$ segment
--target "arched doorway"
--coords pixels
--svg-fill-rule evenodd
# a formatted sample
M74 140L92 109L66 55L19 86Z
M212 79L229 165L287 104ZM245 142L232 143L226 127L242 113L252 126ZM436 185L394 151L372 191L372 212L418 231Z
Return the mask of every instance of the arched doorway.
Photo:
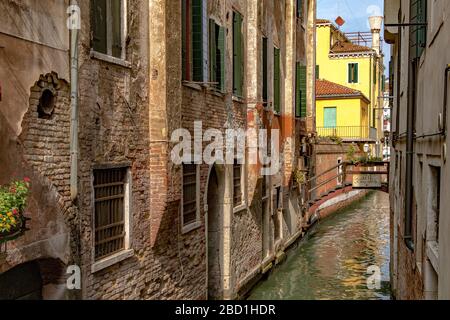
M222 211L220 198L220 192L218 175L215 166L213 166L208 180L207 199L208 208L207 217L207 223L208 267L208 298L213 300L222 298L222 288L221 251L220 247L221 239L221 213Z
M0 300L42 300L42 291L43 285L39 265L37 261L30 262L20 265L0 275Z

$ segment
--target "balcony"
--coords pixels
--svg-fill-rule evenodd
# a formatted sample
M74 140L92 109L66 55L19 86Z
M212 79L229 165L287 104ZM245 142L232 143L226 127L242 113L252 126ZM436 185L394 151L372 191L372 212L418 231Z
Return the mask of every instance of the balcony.
M323 137L340 137L343 141L348 142L377 142L377 132L376 128L365 126L339 126L337 127L317 127L318 136Z

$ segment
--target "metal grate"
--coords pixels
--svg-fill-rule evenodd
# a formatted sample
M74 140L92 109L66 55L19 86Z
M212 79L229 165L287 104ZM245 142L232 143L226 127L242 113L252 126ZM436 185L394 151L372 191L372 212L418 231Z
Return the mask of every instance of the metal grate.
M194 164L184 164L183 167L183 225L187 225L191 223L196 221L197 217L197 166Z
M127 172L127 168L116 168L110 169L94 170L95 215L95 259L98 260L114 254L124 249L125 231L125 209L124 200L126 191L125 186Z
M236 207L242 204L242 188L241 183L242 165L240 164L235 160L235 162L233 168L233 186L234 194L233 201L234 207Z

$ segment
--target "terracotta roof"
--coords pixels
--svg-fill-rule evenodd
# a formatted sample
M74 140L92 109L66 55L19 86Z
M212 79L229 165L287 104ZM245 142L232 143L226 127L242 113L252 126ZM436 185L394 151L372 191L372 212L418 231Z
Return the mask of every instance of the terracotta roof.
M318 79L320 80L316 80L316 98L343 97L361 97L369 103L369 100L365 97L361 91L357 90L323 79Z
M316 19L316 24L322 24L331 23L331 21L326 19Z
M335 43L331 49L331 53L341 53L362 52L371 52L374 50L370 48L369 47L357 45L350 42L341 42L343 41Z

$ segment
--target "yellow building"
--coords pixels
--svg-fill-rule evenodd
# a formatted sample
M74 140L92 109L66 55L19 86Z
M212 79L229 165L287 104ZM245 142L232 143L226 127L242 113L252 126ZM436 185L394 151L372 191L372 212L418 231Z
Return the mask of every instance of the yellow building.
M370 21L372 29L371 33L364 32L343 34L334 24L327 20L320 19L316 20L317 41L316 62L320 79L326 79L332 83L342 85L350 91L359 92L360 98L329 97L325 99L319 98L316 104L317 114L316 124L319 135L328 135L328 131L324 125L325 117L333 117L333 109L325 109L327 105L336 106L336 127L335 131L338 136L342 135L353 136L355 132L361 132L361 136L353 137L357 140L366 140L377 145L374 153L378 154L382 151L380 142L384 135L382 123L384 101L381 94L384 81L383 72L384 74L383 57L380 47L380 37L381 17L371 17ZM362 127L358 129L352 128L351 130L345 127ZM371 47L366 46L371 43Z
M343 141L374 142L376 139L376 130L368 125L369 119L368 114L370 100L360 91L325 80L320 79L316 81L316 115L317 131L320 137L341 137Z

